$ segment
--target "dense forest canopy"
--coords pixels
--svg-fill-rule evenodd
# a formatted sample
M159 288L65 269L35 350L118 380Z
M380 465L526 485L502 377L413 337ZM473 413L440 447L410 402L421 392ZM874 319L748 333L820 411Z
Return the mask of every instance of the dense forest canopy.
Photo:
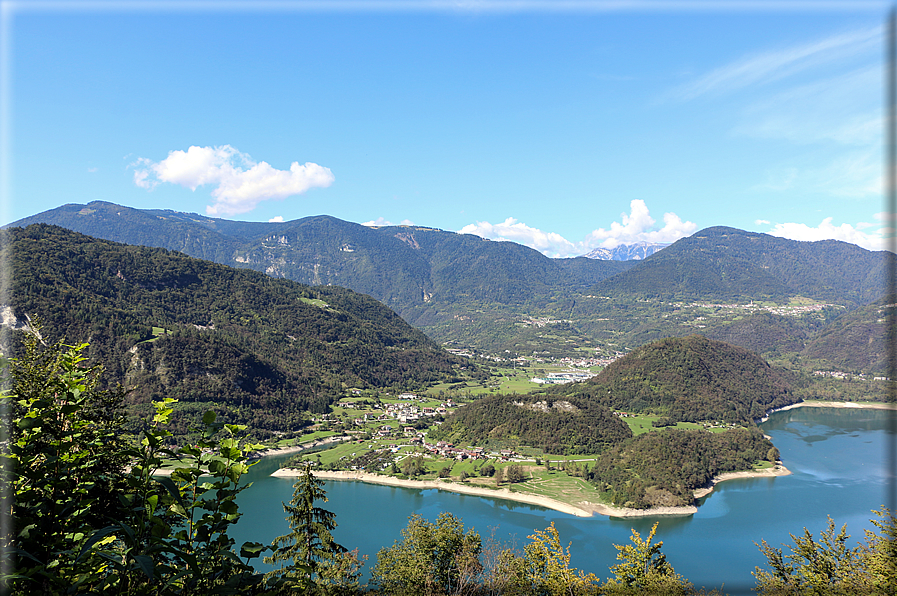
M411 388L452 377L467 360L450 355L375 299L336 286L313 288L253 271L231 268L162 249L129 246L95 239L54 226L38 225L9 229L3 249L10 252L13 270L12 309L18 323L37 316L49 337L65 336L71 341L89 340L91 357L107 363L108 381L134 388L127 398L132 406L163 397L178 397L183 411L213 408L257 430L288 430L298 428L307 410L322 412L348 387Z
M543 396L495 395L479 399L460 408L446 420L433 437L455 442L482 445L491 441L509 446L525 445L539 448L550 454L596 453L633 435L629 427L608 408L590 401L576 398L566 399Z
M592 400L609 408L631 412L649 412L665 415L670 422L716 420L744 424L761 417L769 410L799 401L792 393L787 371L777 370L751 351L696 335L680 338L668 338L640 347L613 363L588 382L559 387L555 390L558 395L568 395Z
M694 490L705 486L718 474L731 471L748 470L759 460L775 462L779 454L770 441L756 428L738 428L719 433L713 433L696 430L683 430L665 429L661 431L644 433L624 442L605 452L585 475L615 505L637 508L690 505L694 502Z

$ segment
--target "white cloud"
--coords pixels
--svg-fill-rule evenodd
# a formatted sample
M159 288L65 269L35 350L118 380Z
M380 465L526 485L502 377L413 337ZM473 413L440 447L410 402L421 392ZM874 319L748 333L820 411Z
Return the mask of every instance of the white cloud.
M160 183L165 182L181 185L192 190L207 184L217 185L211 194L215 202L206 207L207 214L229 216L253 210L259 202L272 199L281 200L316 187L328 187L333 183L334 177L330 169L310 162L303 165L293 161L288 171L276 169L266 162L256 162L247 154L242 153L230 145L217 147L204 147L192 146L186 151L171 151L165 160L154 162L146 158L139 158L135 164L134 181L137 186L151 190Z
M756 225L769 225L771 222L767 220L758 219L754 221Z
M854 244L870 250L881 250L885 249L884 229L869 233L861 232L860 228L869 228L870 224L860 223L855 226L848 224L834 225L832 216L823 220L818 226L813 227L800 223L776 223L768 233L771 235L801 241L816 241L830 239L840 240Z
M613 222L609 229L600 228L592 232L581 242L571 242L559 234L552 232L546 232L529 226L510 217L500 224L493 225L488 222L479 222L465 226L458 232L472 234L493 240L513 241L533 248L552 258L578 256L599 247L612 249L621 244L629 244L641 242L662 243L671 243L679 239L691 235L698 227L692 222L683 222L679 216L674 213L667 213L663 215L664 226L659 229L654 228L655 221L650 215L648 208L642 200L637 199L630 202L631 214L621 213L622 223Z
M479 222L465 226L458 232L464 234L472 234L493 240L512 241L535 249L549 256L568 255L576 253L577 246L564 238L559 234L551 232L544 232L520 222L513 218L509 217L502 223L493 225L488 222Z
M269 223L283 223L285 219L281 216L276 216L268 220Z
M697 230L697 224L687 221L683 222L679 216L674 213L665 213L663 217L664 225L661 229L653 229L655 221L650 215L644 200L636 199L630 202L630 214L621 213L622 223L613 222L608 230L600 228L592 232L584 242L589 250L600 247L612 249L621 244L629 244L639 242L664 243L671 243L681 238L689 236Z
M376 220L372 220L367 222L363 222L361 225L372 227L381 227L404 226L411 226L415 225L413 222L407 219L402 220L400 223L396 224L389 221L382 217L378 217Z

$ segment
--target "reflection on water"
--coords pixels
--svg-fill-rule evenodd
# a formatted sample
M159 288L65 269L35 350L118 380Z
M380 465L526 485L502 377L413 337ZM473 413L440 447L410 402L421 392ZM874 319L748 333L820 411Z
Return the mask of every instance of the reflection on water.
M325 487L330 501L324 506L337 514L336 540L350 549L356 547L374 563L377 551L399 539L410 515L418 514L433 521L441 511L449 511L463 519L466 527L475 527L483 537L489 536L491 527L498 542L521 547L533 532L555 522L563 543L571 542L572 565L606 579L618 553L613 544L627 544L633 528L643 536L658 522L658 538L664 542L663 551L676 570L699 587L724 585L728 594L749 593L754 584L751 572L766 560L754 544L764 538L772 547L791 542L789 533L799 533L805 527L816 535L831 516L838 526L848 523L848 532L857 540L862 539L864 527L870 529L871 510L880 508L884 500L885 480L884 452L888 437L888 411L805 407L775 413L761 426L780 450L785 465L793 472L792 476L732 480L719 484L714 492L702 499L696 515L650 518L577 517L530 505L434 490L406 489L353 482L327 482ZM280 501L291 499L292 480L267 476L280 465L276 458L265 459L252 469L253 487L240 495L239 504L245 514L232 535L240 545L245 539L266 542L288 531Z

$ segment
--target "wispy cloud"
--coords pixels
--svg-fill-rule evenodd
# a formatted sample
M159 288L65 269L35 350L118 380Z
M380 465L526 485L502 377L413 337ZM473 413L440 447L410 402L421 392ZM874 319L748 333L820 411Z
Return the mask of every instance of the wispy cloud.
M765 181L751 187L751 191L783 193L783 196L790 196L796 193L808 193L812 195L827 195L834 198L859 200L878 199L883 193L885 183L880 150L876 147L859 150L843 151L830 158L828 162L799 168L788 166L772 169L767 172Z
M770 191L780 192L792 189L799 175L798 169L794 167L785 167L766 172L767 181L753 186L751 190Z
M630 244L639 242L670 243L692 234L697 228L696 223L684 221L674 213L665 213L663 217L664 223L662 228L658 229L644 201L637 199L630 202L630 213L621 213L621 222L611 222L609 229L601 228L592 231L582 242L572 242L557 233L544 231L527 225L513 218L509 218L498 224L479 222L465 226L458 232L472 234L493 240L514 241L537 250L550 257L568 257L579 256L597 248L614 248L622 244Z
M262 201L273 199L278 200L303 193L312 188L329 186L335 181L331 169L312 163L301 164L293 162L288 171L276 169L266 162L255 162L248 154L242 153L230 145L207 147L192 146L186 151L171 151L166 159L156 162L143 157L134 162L134 181L137 186L151 190L160 183L174 183L194 190L199 187L208 184L217 186L211 193L214 203L206 207L207 214L228 216L251 211Z
M825 168L810 173L818 188L834 196L857 199L876 197L880 196L884 190L884 175L882 171L882 164L878 148L846 153L836 158Z
M773 94L767 98L755 101L743 110L739 122L733 129L734 134L765 139L781 139L801 144L824 141L847 145L866 145L879 142L883 125L880 101L882 85L880 64L862 67L806 84L796 86Z
M872 50L879 51L882 43L882 26L877 26L829 36L824 39L749 56L720 67L700 77L673 90L670 95L680 100L691 100L704 95L728 93L745 87L763 85L814 68L851 57L859 53Z
M733 123L730 130L731 135L766 141L782 141L795 147L790 153L770 152L788 156L756 176L766 178L750 189L764 193L801 192L859 199L876 198L881 194L882 66L883 27L876 24L789 46L744 56L696 77L668 93L666 97L685 101L708 98L719 99L718 106L723 112L719 117Z

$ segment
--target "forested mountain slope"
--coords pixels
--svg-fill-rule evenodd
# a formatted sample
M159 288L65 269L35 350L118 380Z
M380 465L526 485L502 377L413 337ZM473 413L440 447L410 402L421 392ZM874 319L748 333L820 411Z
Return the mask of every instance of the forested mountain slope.
M368 227L322 215L281 223L237 222L166 210L139 210L97 200L87 205L69 204L10 224L17 227L37 223L50 223L100 238L131 244L162 247L233 266L249 268L312 285L337 285L370 295L385 303L413 324L423 325L436 316L433 311L473 300L502 304L519 304L549 300L553 294L583 288L630 267L634 263L585 259L557 261L525 246L510 242L494 242L474 236L418 226Z
M593 400L604 407L631 412L651 412L664 415L668 422L715 420L744 424L762 416L770 409L784 406L796 401L786 372L776 370L753 352L696 335L665 339L639 347L613 363L587 382L557 387L556 394Z
M124 245L96 239L54 226L36 225L7 230L3 250L10 251L12 268L11 308L17 322L38 316L48 337L64 335L69 342L90 341L90 355L108 366L110 381L137 387L129 396L131 405L162 397L178 397L184 411L213 407L257 429L286 430L300 424L305 410L323 411L348 387L387 387L406 388L453 377L453 367L467 365L465 360L452 356L375 299L336 286L313 288L253 271L232 268L161 249Z
M880 375L888 374L887 347L889 341L895 341L894 317L890 314L890 326L888 309L894 309L894 297L879 299L874 303L844 314L811 339L800 354L811 361L821 360L842 370L849 371L870 371Z
M697 333L756 351L773 360L801 354L828 368L859 365L855 369L870 371L883 359L877 339L867 345L868 358L847 357L857 345L856 323L844 333L827 333L825 340L815 340L835 318L878 299L884 293L886 254L837 241L799 242L722 226L704 229L639 261L604 261L586 258L552 259L521 245L418 226L368 227L322 215L281 223L238 222L167 210L139 210L99 201L84 205L69 204L22 220L13 225L42 221L122 243L159 246L241 268L247 268L317 286L343 286L376 298L440 343L467 346L490 353L544 354L552 357L575 356L583 349L599 348L604 355L660 339ZM804 312L775 310L778 305L816 304L821 310ZM747 305L753 300L769 310L740 310L725 305Z
M485 445L492 441L507 446L525 445L540 448L551 454L584 453L597 453L632 436L629 427L608 408L586 399L537 396L496 395L481 398L459 409L449 416L433 436L445 440L466 444Z
M600 282L590 291L602 295L629 295L675 299L698 299L712 301L753 300L768 300L781 301L793 296L801 296L855 307L871 303L883 294L886 277L886 252L872 252L851 244L834 240L802 242L725 227L711 227L695 233L652 255L625 272Z

